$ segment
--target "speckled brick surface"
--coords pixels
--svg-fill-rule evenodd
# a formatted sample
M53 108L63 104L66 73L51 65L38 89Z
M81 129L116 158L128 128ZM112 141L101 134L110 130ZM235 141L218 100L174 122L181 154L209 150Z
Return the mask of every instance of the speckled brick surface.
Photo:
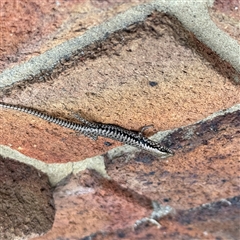
M176 151L173 157L163 159L150 153L123 146L119 142L104 138L95 141L30 115L12 110L0 109L0 151L1 159L0 184L5 188L0 190L0 216L7 215L0 225L1 239L45 239L50 240L67 239L240 239L239 225L240 205L239 165L240 157L240 135L239 131L240 113L239 62L236 55L239 50L239 3L235 1L197 1L193 7L189 1L135 1L27 1L1 2L2 14L0 18L1 29L0 76L0 101L32 107L62 118L73 119L73 112L78 112L91 121L116 124L128 129L139 130L142 126L153 124L153 128L147 129L146 136L156 134L154 139ZM193 24L188 24L187 20L191 14ZM211 25L214 35L206 31ZM129 7L138 5L134 10L126 11ZM54 186L50 188L46 175ZM26 217L22 218L22 209L25 209ZM5 204L8 198L9 202L8 211ZM15 193L17 197L17 202L12 197Z
M239 42L240 42L240 30L239 23L240 19L239 8L240 6L239 1L235 0L223 1L225 0L217 0L213 2L215 3L214 4L213 8L209 9L209 13L212 19L217 25L219 28L228 33L228 34Z
M61 0L57 1L36 1L38 0L27 1L23 0L19 1L13 1L1 0L1 11L2 13L0 17L1 35L1 40L0 44L1 48L0 57L0 70L13 66L40 54L53 47L71 38L82 34L87 30L94 26L127 9L140 3L148 2L143 0L115 1L101 1L95 0L91 1L79 0L65 1Z

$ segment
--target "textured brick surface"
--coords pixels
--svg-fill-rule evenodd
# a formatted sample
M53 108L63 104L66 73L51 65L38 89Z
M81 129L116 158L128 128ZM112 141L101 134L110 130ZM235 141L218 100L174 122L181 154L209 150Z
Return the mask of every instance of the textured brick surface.
M122 35L126 40L116 44L112 50L113 43L107 41L101 56L93 60L84 61L78 65L66 71L55 80L47 83L40 83L26 86L23 90L15 89L11 95L3 98L5 102L15 103L37 108L59 116L71 118L72 112L78 112L90 120L121 125L129 129L139 130L142 126L153 124L154 128L150 130L149 135L155 131L164 130L189 124L201 119L218 110L230 107L240 101L239 89L213 69L208 62L198 55L194 51L189 45L183 29L177 34L172 29L178 30L179 25L175 26L176 21L163 14L153 14L144 25L134 26L129 33L124 31ZM57 162L77 161L103 153L119 144L111 140L107 140L113 145L107 147L104 143L106 140L102 139L96 142L90 139L70 133L70 131L27 115L9 110L4 110L1 128L6 130L7 134L0 140L2 144L8 145L27 155L50 163ZM16 138L11 138L14 133Z
M140 3L147 2L143 0L125 1L89 1L79 0L65 1L61 0L57 1L52 0L48 1L39 1L35 0L27 1L23 0L19 1L13 1L1 0L1 14L0 18L1 36L0 46L1 50L0 55L0 71L6 68L20 63L40 54L53 47L69 39L84 33L88 29L106 20L120 12L122 12L130 7Z
M73 177L68 180L62 185L56 188L54 196L57 210L53 227L47 234L37 239L56 239L59 237L74 239L80 236L86 236L100 230L108 232L117 230L120 228L128 228L134 224L136 220L150 214L151 212L151 200L145 197L135 193L131 190L121 188L116 182L107 180L103 178L96 173L88 170L84 171L76 177Z
M218 0L214 2L214 7L208 10L212 19L217 25L219 28L226 32L240 43L240 29L239 25L240 17L239 11L240 5L239 1L235 0L227 1L222 0Z
M204 203L209 202L216 201L223 198L236 196L239 192L239 177L237 173L239 170L239 152L238 145L240 144L239 133L239 127L240 111L238 111L214 118L214 119L178 129L167 137L166 141L173 143L172 148L176 151L176 155L164 161L153 157L152 155L144 153L140 153L126 162L126 158L122 156L112 159L106 158L107 171L113 180L117 181L121 186L132 189L139 193L149 197L157 201L162 204L167 203L177 209L187 209L198 206Z
M107 31L103 40L87 46L72 57L64 57L55 68L58 73L47 77L45 70L36 76L26 79L21 84L0 89L1 101L32 107L59 117L73 119L72 112L79 112L89 120L117 124L129 129L139 130L144 125L155 124L145 133L149 136L162 130L171 130L162 141L177 153L172 157L164 160L147 152L125 152L112 155L107 151L121 145L113 140L100 138L97 142L29 115L11 110L0 110L0 143L47 164L51 163L84 162L81 160L99 155L104 159L107 174L111 179L102 178L95 170L80 171L76 176L71 175L58 184L54 191L53 197L56 208L55 219L50 187L41 173L24 164L17 165L2 159L0 179L10 189L7 193L0 189L0 207L6 207L6 196L13 202L11 210L4 210L8 216L0 221L4 225L0 230L3 239L33 239L31 233L44 234L35 238L48 240L67 239L236 239L240 237L239 228L239 182L240 136L239 132L240 112L240 90L238 85L236 69L208 47L190 32L174 17L169 14L156 12L154 6L139 7L129 19L133 18L133 24L112 34ZM127 9L144 1L25 1L1 2L3 13L0 18L1 30L1 38L0 69L7 69L53 48L69 39L83 34L89 29ZM222 1L218 0L208 10L211 18L221 30L239 42L239 6L237 1ZM153 9L143 22L138 22L141 11L145 14ZM55 56L49 62L57 60L62 53L59 49L54 52ZM35 72L37 68L26 69L18 76ZM93 36L102 34L101 30L94 28ZM27 207L29 211L19 212L19 206ZM109 21L103 28L113 29ZM18 73L16 69L9 76L15 77ZM14 205L14 194L20 202ZM156 221L142 221L151 217ZM115 22L117 27L126 22ZM211 37L211 42L222 40ZM217 113L210 118L206 119L211 113ZM207 26L194 25L205 29ZM23 213L30 217L22 218ZM38 62L33 59L32 66ZM178 4L187 4L184 0ZM25 206L21 200L29 203ZM201 17L201 11L196 17ZM6 83L0 82L1 87ZM217 111L225 109L222 113Z
M32 233L32 232L40 234L45 232L51 228L55 213L54 204L51 187L48 180L48 176L37 170L33 167L20 163L9 158L2 158L0 155L0 183L1 187L0 192L0 239L12 239L16 235L27 235Z

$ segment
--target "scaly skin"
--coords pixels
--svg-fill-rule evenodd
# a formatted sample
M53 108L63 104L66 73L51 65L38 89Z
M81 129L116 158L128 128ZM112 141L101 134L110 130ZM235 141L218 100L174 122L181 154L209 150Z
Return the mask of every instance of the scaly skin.
M90 122L83 118L77 115L74 116L83 123L81 124L77 123L66 120L49 115L41 112L37 110L22 106L14 105L0 102L0 107L25 112L45 120L67 128L69 128L77 132L84 134L92 139L97 140L98 136L106 137L115 140L122 142L129 145L143 149L147 151L155 153L162 156L166 156L173 155L173 151L169 149L157 142L153 141L148 138L144 137L142 133L148 126L142 128L140 132L131 131L118 126L113 125L109 124L95 123Z

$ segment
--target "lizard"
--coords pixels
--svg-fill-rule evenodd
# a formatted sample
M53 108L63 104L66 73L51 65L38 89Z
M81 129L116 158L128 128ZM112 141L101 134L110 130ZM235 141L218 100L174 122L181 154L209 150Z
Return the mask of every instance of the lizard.
M11 109L27 113L50 122L73 130L86 136L94 140L97 140L99 135L100 136L108 138L119 141L126 144L154 153L158 155L166 157L169 156L174 155L173 151L157 142L143 136L143 132L148 128L153 125L145 126L138 132L126 129L122 127L116 125L99 123L95 122L91 122L87 120L76 114L75 113L75 118L82 123L78 123L60 118L52 116L35 109L23 106L0 102L0 107L4 108Z

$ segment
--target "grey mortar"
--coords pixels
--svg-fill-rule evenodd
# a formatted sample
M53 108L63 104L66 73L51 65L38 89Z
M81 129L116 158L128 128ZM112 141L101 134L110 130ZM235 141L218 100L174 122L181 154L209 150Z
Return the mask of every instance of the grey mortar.
M239 55L240 51L240 46L236 40L231 38L228 34L219 29L213 21L212 21L208 12L208 6L211 6L213 1L204 0L196 1L182 0L180 1L171 0L165 1L165 5L162 10L162 7L157 7L158 12L159 11L168 9L168 12L178 18L185 28L192 32L198 39L215 52L224 60L230 63L239 75L240 71L240 59ZM235 75L235 82L238 83L240 82L239 76ZM160 6L160 1L155 1L159 4L156 6Z
M10 148L11 147L5 146L1 146L0 144L0 152L1 156L5 158L7 157L34 167L48 176L50 184L53 186L55 186L62 180L66 177L71 174L76 174L81 171L88 168L89 169L94 169L100 173L104 177L108 178L108 176L105 169L104 160L102 156L98 156L80 161L79 162L57 163L45 163L39 160L32 158L28 157L17 151Z
M2 89L24 81L36 79L43 80L50 74L67 59L71 59L72 56L77 55L84 55L82 49L87 46L94 43L103 41L112 33L114 33L126 28L135 23L142 22L154 11L164 12L177 18L187 30L191 31L198 39L215 52L224 60L225 60L232 65L236 72L234 79L236 83L240 82L239 76L240 70L239 57L240 47L236 40L233 39L224 32L219 29L211 19L206 8L213 2L206 0L195 1L183 0L158 0L148 4L144 4L134 7L99 25L88 30L84 35L77 37L65 42L26 62L9 69L7 69L0 74L0 89Z

